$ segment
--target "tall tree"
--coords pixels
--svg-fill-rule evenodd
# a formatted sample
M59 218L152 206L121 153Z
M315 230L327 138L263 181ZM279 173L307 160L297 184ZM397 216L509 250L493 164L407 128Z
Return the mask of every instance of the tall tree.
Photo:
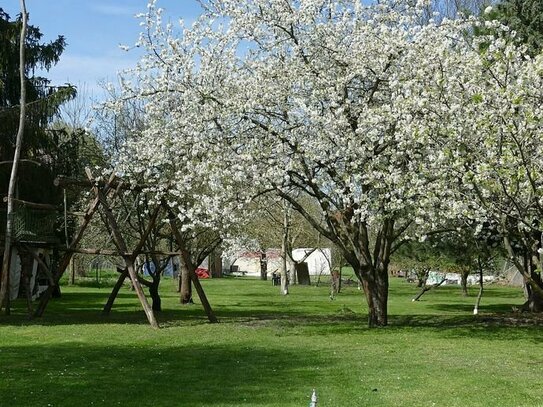
M167 112L167 121L157 121L153 132L159 134L160 152L188 152L197 162L197 169L207 171L219 203L225 191L233 191L230 182L238 181L240 199L264 193L275 193L285 200L317 230L336 245L353 268L363 287L369 310L369 326L388 325L388 267L391 253L406 239L416 233L436 228L443 216L451 216L454 193L449 169L443 165L449 151L442 149L453 128L439 129L446 112L454 114L450 104L444 103L444 95L454 98L459 89L456 71L480 57L465 34L475 21L455 20L442 24L430 21L421 28L420 9L377 4L367 7L354 0L265 1L203 1L206 12L192 27L176 32L172 26L162 26L160 12L151 5L145 20L147 35L142 36L139 44L148 51L136 70L135 89L126 81L127 89L145 100L149 110ZM154 166L151 175L184 186L195 170L172 177L159 166ZM308 196L319 204L319 216L309 213L303 202ZM149 144L157 145L157 141L142 140L138 147L141 156ZM216 214L217 202L211 198L205 210Z
M14 194L22 145L22 140L24 132L26 107L25 68L25 40L27 32L27 16L25 1L21 0L21 10L22 20L19 44L19 65L20 87L20 99L19 120L12 165L7 198L7 221L5 233L4 249L2 267L2 276L0 290L0 310L8 294L9 274L12 244L13 217L14 205ZM6 304L6 312L9 313L9 304Z
M515 31L518 39L522 43L527 45L529 53L533 56L539 54L543 49L543 2L539 0L502 0L496 5L492 11L488 13L488 18L496 19Z
M41 70L48 70L58 62L66 44L64 36L60 36L55 40L45 44L41 42L42 34L38 27L29 24L25 42L24 85L26 92L27 111L21 155L24 158L32 158L51 148L54 141L47 131L47 126L58 111L60 105L75 95L75 88L71 86L52 86L48 79L35 73ZM0 156L3 161L12 159L15 147L15 140L17 132L20 107L19 55L20 41L19 35L22 22L22 15L13 21L0 7L0 132L3 136L0 142Z
M34 75L37 69L48 69L58 61L65 45L64 37L60 36L54 41L44 45L40 42L42 35L38 28L27 24L27 14L23 1L21 14L15 21L11 21L10 16L0 8L0 135L0 159L2 163L0 170L0 189L6 191L8 197L8 221L0 293L0 307L6 298L10 248L11 244L11 227L9 223L14 211L13 199L16 182L19 198L41 203L54 203L54 199L60 199L58 193L52 187L54 169L65 164L65 158L70 152L60 146L58 133L48 133L48 126L62 103L74 96L75 90L72 86L52 87L47 79ZM13 171L8 171L6 164L12 164Z
M456 73L462 80L456 91L447 96L449 105L454 107L454 114L443 115L439 131L449 130L452 137L448 140L447 155L452 180L456 177L460 193L456 201L464 217L468 217L476 222L479 228L486 224L491 228L499 231L508 255L526 281L529 293L528 300L523 309L543 312L543 281L541 272L543 261L543 227L541 220L543 215L542 178L541 164L543 160L541 137L543 133L542 107L543 93L543 59L541 53L532 58L525 53L531 50L523 47L511 33L511 28L502 26L498 21L485 21L483 35L474 39L480 51L470 64L462 65Z

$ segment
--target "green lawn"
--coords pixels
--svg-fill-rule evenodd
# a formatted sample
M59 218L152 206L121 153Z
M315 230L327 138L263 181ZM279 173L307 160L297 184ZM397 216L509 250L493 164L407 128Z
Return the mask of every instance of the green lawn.
M458 287L443 287L429 292L417 303L410 302L416 287L393 278L390 299L390 327L367 330L363 298L356 286L348 287L332 302L328 297L328 287L291 287L291 295L283 297L271 283L245 279L216 279L202 282L221 323L208 324L199 305L184 307L178 305L173 282L167 279L162 286L164 311L159 317L163 329L156 331L148 326L133 292L123 289L111 315L103 318L99 312L109 293L109 287L63 287L63 297L53 301L42 319L28 322L24 314L24 302L16 302L14 316L0 316L0 406L297 406L307 406L313 387L318 391L319 407L365 406L543 406L541 369L543 362L541 320L510 313L511 306L523 303L520 289L488 287L479 317L471 316L475 293L464 299Z

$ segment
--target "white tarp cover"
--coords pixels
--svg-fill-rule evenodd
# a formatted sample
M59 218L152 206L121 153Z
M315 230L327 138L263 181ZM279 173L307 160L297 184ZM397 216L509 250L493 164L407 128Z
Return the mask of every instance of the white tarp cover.
M308 265L309 274L315 276L323 274L328 276L330 273L331 248L316 249L308 248L293 249L292 253L294 261L300 261L310 252L309 256L304 260ZM260 262L261 258L259 253L255 252L239 252L233 260L227 258L223 259L223 265L227 267L231 265L237 266L238 270L241 275L251 276L255 277L260 276ZM267 270L268 274L274 272L279 272L281 266L280 249L268 249L266 252Z
M301 261L309 252L309 256L304 260L308 265L309 274L315 276L323 274L324 275L330 275L331 253L331 248L321 248L317 249L307 248L300 248L298 249L294 249L292 253L293 258L296 262Z
M12 248L11 255L9 280L10 294L10 299L13 300L17 299L19 293L21 274L21 263L20 258L18 252L16 248Z

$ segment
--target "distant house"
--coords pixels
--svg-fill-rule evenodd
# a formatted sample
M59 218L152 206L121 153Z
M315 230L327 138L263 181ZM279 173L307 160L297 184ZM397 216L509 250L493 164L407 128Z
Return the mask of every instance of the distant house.
M241 251L228 258L223 258L223 267L235 275L251 276L256 277L260 277L261 265L261 261L264 257L260 251ZM279 270L281 265L280 249L267 249L265 253L265 257L267 264L267 269L268 275Z
M268 274L279 271L281 267L281 253L279 249L267 249L264 257L260 251L245 251L236 253L232 258L223 259L223 266L235 274L249 276L260 277L261 261L265 257L267 264L267 270ZM299 248L293 250L292 255L295 262L301 262L306 264L310 275L330 275L330 266L331 252L330 248L315 249L307 248Z

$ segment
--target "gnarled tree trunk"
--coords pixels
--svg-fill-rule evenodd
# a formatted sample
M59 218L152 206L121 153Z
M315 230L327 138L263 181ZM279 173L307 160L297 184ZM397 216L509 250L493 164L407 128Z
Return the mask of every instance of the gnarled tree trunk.
M181 256L179 256L180 262L180 270L179 279L180 283L179 284L180 300L181 304L193 304L192 295L192 284L190 275L190 271L186 263Z
M370 265L363 268L360 273L363 277L361 281L363 289L368 306L368 327L377 327L386 326L388 323L388 309L387 311L389 282L388 273L388 268L384 265L378 267L374 267Z
M154 278L149 287L149 293L151 297L152 301L152 307L153 311L162 311L161 304L161 298L159 294L159 289L160 277L156 279Z
M522 256L522 263L519 259L518 253L515 253L509 237L506 232L504 233L503 242L509 256L510 261L514 264L518 271L523 275L525 283L525 288L527 296L527 300L520 309L520 311L533 312L543 312L543 282L540 274L536 271L532 260L534 256L526 248ZM502 229L506 230L505 227Z

